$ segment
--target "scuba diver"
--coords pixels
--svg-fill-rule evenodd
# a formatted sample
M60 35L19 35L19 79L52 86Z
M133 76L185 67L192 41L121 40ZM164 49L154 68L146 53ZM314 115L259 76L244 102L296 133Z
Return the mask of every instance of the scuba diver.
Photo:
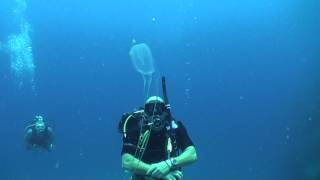
M164 101L160 96L150 96L145 103L144 108L134 112L124 114L121 119L118 127L120 132L123 136L122 157L122 165L125 170L127 170L133 174L130 180L181 180L183 176L181 167L188 165L197 160L196 150L193 143L188 134L186 129L180 120L179 122L171 116L170 107L166 93L164 76L162 80L163 86Z
M32 123L25 128L26 133L25 136L26 148L29 150L36 149L40 149L49 151L49 152L53 150L53 133L52 128L48 126L43 117L39 115L36 115Z

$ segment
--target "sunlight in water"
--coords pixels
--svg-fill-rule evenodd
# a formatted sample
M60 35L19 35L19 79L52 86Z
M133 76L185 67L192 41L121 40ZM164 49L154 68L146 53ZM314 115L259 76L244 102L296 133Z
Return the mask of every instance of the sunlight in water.
M32 86L34 86L33 82L34 76L34 72L35 66L33 60L32 45L32 41L30 37L31 26L30 25L25 18L25 13L27 6L26 0L16 0L16 6L13 12L15 21L19 28L19 33L10 35L8 38L8 41L6 45L6 50L9 54L11 62L11 69L21 87L27 80L27 83L31 83Z

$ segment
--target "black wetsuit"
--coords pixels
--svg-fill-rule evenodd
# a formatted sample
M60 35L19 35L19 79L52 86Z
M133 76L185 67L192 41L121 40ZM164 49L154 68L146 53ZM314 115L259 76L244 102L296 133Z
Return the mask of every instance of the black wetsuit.
M44 131L40 133L37 133L35 128L36 127L32 126L28 128L27 131L30 129L32 130L32 133L27 135L25 139L27 144L27 149L32 149L34 146L42 148L48 151L51 151L51 146L53 142L53 135L51 131L49 131L47 126L46 126Z
M158 132L151 131L150 137L148 142L147 147L141 160L146 163L150 164L151 163L157 163L168 159L167 154L167 149L166 145L168 136L171 137L169 131L163 128L163 130ZM127 137L123 136L123 145L121 154L128 153L135 156L136 149L140 133L141 116L137 115L129 119L126 125L127 132L125 136ZM177 147L176 151L181 151L185 150L188 146L193 146L193 143L188 134L186 129L180 120L176 122L178 127L174 130L176 135L173 137L176 141L176 147ZM124 115L119 125L119 130L123 129L123 125L125 121L129 114ZM135 176L134 180L143 180L144 178L140 176ZM172 152L170 157L173 157L176 152Z

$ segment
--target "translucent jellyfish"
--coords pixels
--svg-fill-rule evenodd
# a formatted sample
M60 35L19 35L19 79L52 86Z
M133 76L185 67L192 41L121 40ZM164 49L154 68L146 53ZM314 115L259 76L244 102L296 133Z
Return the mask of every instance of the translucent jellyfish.
M136 70L142 75L144 83L144 96L145 100L148 96L149 98L151 84L152 82L152 77L155 70L154 62L151 51L147 44L143 43L139 44L137 44L131 47L129 54L131 58L133 64Z

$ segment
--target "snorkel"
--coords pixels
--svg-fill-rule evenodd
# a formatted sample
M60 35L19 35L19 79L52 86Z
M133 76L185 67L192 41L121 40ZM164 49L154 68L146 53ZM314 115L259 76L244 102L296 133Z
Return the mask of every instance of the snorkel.
M163 93L164 101L166 108L166 112L168 113L170 121L172 120L172 115L170 109L171 108L169 102L167 94L166 85L166 81L165 76L162 76L162 89Z

